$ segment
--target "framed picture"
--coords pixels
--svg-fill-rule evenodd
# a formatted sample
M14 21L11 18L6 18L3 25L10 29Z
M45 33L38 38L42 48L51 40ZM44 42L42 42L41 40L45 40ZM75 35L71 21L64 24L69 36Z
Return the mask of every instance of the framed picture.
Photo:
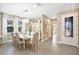
M65 20L65 36L68 37L73 37L73 16L69 17L66 17Z

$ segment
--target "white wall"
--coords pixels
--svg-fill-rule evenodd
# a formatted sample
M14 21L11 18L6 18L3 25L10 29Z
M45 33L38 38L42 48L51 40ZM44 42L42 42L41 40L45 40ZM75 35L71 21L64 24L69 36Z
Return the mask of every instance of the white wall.
M7 32L7 27L6 29L7 25L7 14L3 14L3 36L4 34L4 37Z
M0 13L0 36L2 36L2 23L3 19L2 21L3 14L1 13Z
M8 15L10 14L3 13L3 28L2 26L3 30L3 35L4 39L3 42L7 42L11 40L11 34L9 33L7 33L7 19L12 20L13 20L14 33L18 31L18 21L20 18L16 16Z
M60 24L61 32L60 34L61 38L61 42L64 44L76 46L78 45L78 12L76 12L72 13L62 14L60 17L60 22L61 26ZM66 37L64 32L65 30L65 17L71 17L69 16L73 16L73 37Z
M26 29L25 30L26 23L30 22L29 21L29 19L22 19L22 32L25 33Z
M61 37L62 43L72 45L76 46L78 43L78 41L77 36L79 36L75 34L78 34L78 27L76 26L78 18L75 16L79 16L78 15L77 13L72 13L70 14L62 15L61 18L61 25L62 23L61 28ZM64 24L65 23L64 20L65 22L64 18L66 17L70 17L68 16L73 16L73 37L65 37L64 33L65 29Z
M18 17L14 17L14 33L18 31L18 22L19 18Z
M7 34L7 27L6 29L7 25L7 19L12 20L13 20L14 24L13 23L14 28L14 32L17 32L18 30L18 22L19 18L15 16L14 16L10 18L9 17L10 15L3 13L3 34Z

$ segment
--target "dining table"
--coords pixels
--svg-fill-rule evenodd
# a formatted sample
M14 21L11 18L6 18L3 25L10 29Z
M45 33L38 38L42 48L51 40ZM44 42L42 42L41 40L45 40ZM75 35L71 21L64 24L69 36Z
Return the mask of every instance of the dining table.
M33 37L33 33L19 33L19 38L23 38L21 39L25 42L23 43L24 45L24 50L26 47L25 48L26 41L32 42Z

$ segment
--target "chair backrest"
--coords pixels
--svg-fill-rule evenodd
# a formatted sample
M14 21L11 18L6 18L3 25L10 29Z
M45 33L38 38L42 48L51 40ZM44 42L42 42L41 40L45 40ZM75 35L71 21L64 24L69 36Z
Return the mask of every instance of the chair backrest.
M25 41L21 38L20 38L18 33L15 33L16 37L16 39L18 42Z
M20 39L19 38L19 34L17 33L15 33L16 37L16 40Z
M14 37L14 35L15 34L11 33L11 36Z
M15 37L13 33L11 33L11 36L14 41Z
M38 45L38 33L36 33L33 35L33 39L32 42L34 45Z

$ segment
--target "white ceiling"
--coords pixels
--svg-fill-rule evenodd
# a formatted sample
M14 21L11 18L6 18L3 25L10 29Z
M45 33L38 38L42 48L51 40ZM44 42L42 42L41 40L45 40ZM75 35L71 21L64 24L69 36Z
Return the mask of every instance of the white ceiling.
M57 16L55 15L60 11L62 11L68 9L72 9L70 8L74 9L72 8L78 8L79 4L77 3L40 3L40 5L37 5L37 7L36 4L37 3L0 3L0 9L1 7L0 12L3 12L15 15L22 17L31 18L37 18L41 17L42 14L44 14L49 17ZM26 10L29 10L27 12L23 12ZM34 7L35 5L36 7L34 9Z

